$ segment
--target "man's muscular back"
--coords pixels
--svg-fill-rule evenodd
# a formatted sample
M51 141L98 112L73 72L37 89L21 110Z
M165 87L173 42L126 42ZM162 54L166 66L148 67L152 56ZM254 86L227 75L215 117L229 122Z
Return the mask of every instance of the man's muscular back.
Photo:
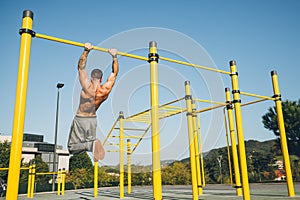
M95 116L96 114L96 112L102 103L108 98L108 94L106 89L105 89L99 84L96 89L94 88L92 84L91 85L88 89L88 93L83 90L81 91L80 96L80 100L79 109L78 107L77 115L82 116Z
M115 49L109 49L108 51L113 57L112 68L112 72L109 76L106 82L102 85L100 84L102 80L102 71L98 70L95 74L95 76L91 75L91 80L88 79L88 75L86 71L86 66L87 58L89 51L93 49L93 46L89 43L85 43L85 49L79 60L78 65L79 80L82 87L82 90L80 94L80 102L78 110L76 115L83 116L96 116L96 112L101 104L107 99L109 94L111 91L116 79L118 73L118 69L117 50ZM93 73L94 69L92 72Z

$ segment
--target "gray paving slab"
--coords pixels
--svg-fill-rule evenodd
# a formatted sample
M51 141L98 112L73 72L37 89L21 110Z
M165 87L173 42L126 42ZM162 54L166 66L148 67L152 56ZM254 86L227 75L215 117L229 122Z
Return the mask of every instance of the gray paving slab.
M94 198L93 189L86 189L65 191L65 195L59 196L54 193L50 192L46 193L38 193L34 194L34 200L91 200L95 199L108 200L120 199L119 196L119 187L106 187L104 188L99 188L98 192L99 194L97 198ZM250 191L252 200L267 200L271 199L280 200L288 199L295 200L300 200L300 184L298 183L295 184L296 197L289 197L288 194L286 184L282 183L277 184L250 184ZM203 190L203 194L199 196L199 200L242 200L244 197L236 197L235 189L228 185L221 185L216 184L212 185L207 185ZM191 186L163 186L163 200L188 200L192 199L192 195ZM130 199L131 200L153 200L152 190L152 186L145 186L141 187L132 187L132 194L125 194L124 200ZM30 200L25 195L21 195L17 198L20 200ZM6 198L0 198L0 200L4 200ZM125 187L125 192L127 189Z

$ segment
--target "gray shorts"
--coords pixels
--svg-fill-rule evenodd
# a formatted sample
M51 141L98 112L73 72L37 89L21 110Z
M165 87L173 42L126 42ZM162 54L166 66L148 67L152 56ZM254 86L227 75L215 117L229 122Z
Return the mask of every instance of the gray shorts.
M96 116L89 117L82 116L78 116L76 115L73 120L70 130L68 142L68 149L71 154L75 154L80 153L87 151L93 152L93 141L96 140L96 133L97 121Z

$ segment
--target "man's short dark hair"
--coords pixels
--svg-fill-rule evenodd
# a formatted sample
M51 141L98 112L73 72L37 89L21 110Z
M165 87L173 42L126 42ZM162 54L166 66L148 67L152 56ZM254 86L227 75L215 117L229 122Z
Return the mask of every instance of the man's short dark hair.
M93 69L91 73L91 77L94 78L96 78L101 79L103 75L103 72L99 69Z

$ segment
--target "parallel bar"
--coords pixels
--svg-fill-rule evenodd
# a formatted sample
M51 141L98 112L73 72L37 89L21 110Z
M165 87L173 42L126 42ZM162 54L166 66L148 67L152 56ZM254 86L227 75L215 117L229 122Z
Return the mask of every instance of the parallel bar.
M225 71L212 68L207 67L194 64L182 61L179 61L177 60L164 57L160 57L160 60L162 60L170 62L179 64L193 67L197 68L201 68L202 69L216 72L224 74L228 74L229 76L230 72Z
M36 37L39 38L44 39L61 43L72 45L80 47L84 47L84 43L81 43L64 39L59 38L51 36L44 35L42 34L36 33ZM130 54L122 52L117 52L117 54L123 56L132 58L141 60L148 61L148 58L146 57ZM108 49L95 46L94 46L93 50L96 50L104 52L108 52Z
M58 174L58 172L38 172L40 173L36 173L36 175L49 175Z
M249 96L258 98L262 99L275 100L275 98L271 97L265 96L254 94L244 92L240 92L241 95Z

